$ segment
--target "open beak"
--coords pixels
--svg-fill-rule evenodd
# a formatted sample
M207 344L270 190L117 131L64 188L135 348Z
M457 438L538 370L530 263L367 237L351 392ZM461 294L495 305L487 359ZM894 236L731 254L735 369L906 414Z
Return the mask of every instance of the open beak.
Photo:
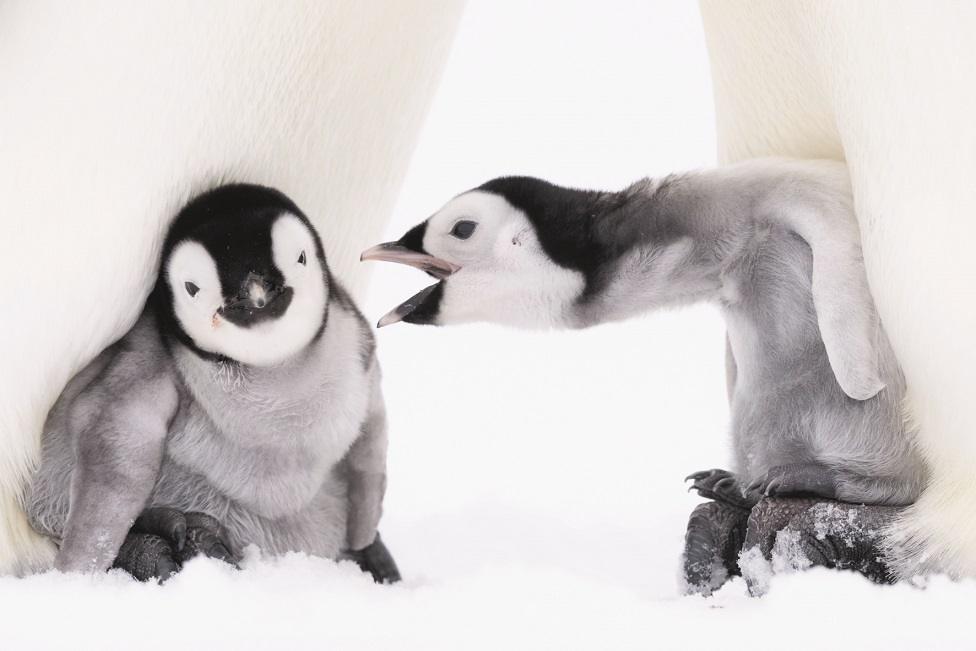
M405 319L409 322L426 323L426 320L417 320L410 315L419 316L418 312L423 313L428 311L427 309L419 310L431 296L433 293L437 298L438 303L441 287L441 283L439 282L424 289L383 316L377 323L377 328L381 328L401 321Z
M377 245L361 253L361 261L374 260L404 264L421 270L441 281L457 272L461 267L450 262L408 247L398 242L390 242ZM378 328L402 321L419 324L431 324L436 316L443 291L442 282L438 282L424 289L383 316L377 324Z
M459 270L459 266L431 255L413 250L397 242L388 242L371 247L361 254L361 261L374 260L391 262L403 264L419 269L440 280L446 278Z

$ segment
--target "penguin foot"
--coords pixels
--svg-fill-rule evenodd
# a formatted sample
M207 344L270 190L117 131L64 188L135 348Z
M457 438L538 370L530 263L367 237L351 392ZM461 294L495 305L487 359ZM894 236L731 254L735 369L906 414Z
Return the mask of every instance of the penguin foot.
M748 492L768 496L807 495L813 495L829 499L836 498L837 474L825 466L815 463L800 463L776 466L768 470L766 474L753 482L747 488Z
M179 571L187 560L200 554L221 560L236 566L240 556L233 553L222 525L212 516L196 512L183 512L169 507L152 507L143 511L130 530L112 566L124 570L140 581L147 581L155 577L161 584Z
M739 561L739 565L750 595L756 597L762 596L768 591L774 571L772 554L779 532L787 527L793 519L818 502L812 498L762 498L753 508L748 518L745 539Z
M884 560L882 533L900 512L900 507L858 505L812 498L769 498L761 499L749 515L742 555L749 560L739 562L750 593L759 597L768 590L770 576L775 572L796 571L815 566L856 571L877 583L890 583L893 578Z
M693 483L688 490L695 490L703 497L741 509L750 510L759 498L744 494L736 477L733 473L720 469L712 469L693 473L685 478L685 482L692 479Z
M748 518L745 540L743 545L744 549L758 548L764 558L770 560L777 534L789 525L792 520L817 503L815 498L762 498L753 508Z
M344 552L341 558L354 561L364 572L368 572L376 583L392 584L401 581L401 576L392 556L381 539L379 532L371 544L359 550L351 550Z
M231 546L227 541L227 535L222 525L212 516L197 512L189 512L184 515L187 527L185 545L180 555L181 562L201 554L209 558L214 558L236 566L241 557L231 551Z
M790 520L789 524L778 534L773 552L791 563L791 567L798 569L815 566L856 571L877 583L892 583L895 579L884 561L884 551L882 547L882 533L898 514L900 508L891 506L857 505L835 502L819 502Z
M721 502L712 501L697 506L690 516L686 532L683 559L683 575L686 593L708 596L733 576L739 575L738 558L744 540L749 511Z
M156 578L159 583L163 583L180 570L180 564L176 559L176 555L169 541L160 536L149 534L134 533L130 531L122 545L113 564L113 568L121 568L138 580L143 582Z

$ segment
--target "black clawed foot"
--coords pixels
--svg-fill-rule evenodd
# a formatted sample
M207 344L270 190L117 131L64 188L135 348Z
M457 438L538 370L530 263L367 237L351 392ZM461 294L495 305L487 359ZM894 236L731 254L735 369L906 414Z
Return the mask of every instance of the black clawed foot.
M228 543L226 531L216 518L203 513L192 512L185 515L187 526L186 545L181 554L181 561L185 561L197 555L201 554L207 557L221 560L236 567L241 559L240 555L232 551L232 546Z
M171 543L177 551L182 551L185 544L187 529L186 519L183 513L176 509L165 507L150 507L143 511L132 526L130 533L150 534L160 536Z
M768 470L766 474L752 482L746 491L769 497L775 496L808 495L831 499L836 498L836 473L825 466L813 463L800 463L776 466Z
M689 519L685 540L683 563L684 580L688 592L708 596L729 578L740 574L737 562L745 534L748 511L720 502L707 502L696 507Z
M401 576L394 560L378 533L372 544L359 550L346 551L342 557L354 561L364 572L368 572L376 583L392 584L401 581Z
M901 507L856 505L813 498L763 498L753 509L749 518L743 550L759 550L767 565L751 569L751 560L741 567L750 592L755 596L763 595L769 587L769 570L799 570L814 566L853 570L878 583L889 583L893 580L884 561L885 553L882 544L882 533L899 513Z
M814 566L857 571L876 583L892 583L894 579L883 559L882 533L898 514L899 507L857 505L835 502L819 502L792 518L789 523L777 537L773 553L784 556L789 564L798 569Z
M763 498L758 502L749 515L744 544L744 549L758 548L765 559L770 561L777 534L784 528L796 517L818 502L812 498Z
M740 567L750 595L757 597L764 595L769 588L769 584L772 573L772 559L773 549L780 531L787 527L791 520L818 502L812 498L762 498L753 508L748 519ZM754 556L758 550L759 557Z
M157 535L130 532L123 543L112 567L122 569L138 580L144 582L156 578L161 584L180 570L180 566L170 542Z
M216 519L206 514L193 512L186 513L168 507L153 507L145 510L135 522L122 546L113 566L124 570L142 582L156 577L162 583L180 570L187 560L199 554L225 561L236 566L240 556L233 553L224 529Z
M689 490L696 490L701 496L736 508L748 510L755 504L756 499L743 493L735 475L729 472L718 468L694 473L685 478L685 482L692 479L693 483Z

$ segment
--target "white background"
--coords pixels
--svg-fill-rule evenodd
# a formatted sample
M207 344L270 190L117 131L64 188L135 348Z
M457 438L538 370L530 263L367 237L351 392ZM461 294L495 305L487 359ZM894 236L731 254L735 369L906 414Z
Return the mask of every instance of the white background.
M697 500L687 495L681 478L693 471L726 463L723 327L717 310L706 306L583 331L525 332L484 325L438 328L397 324L378 331L391 428L390 477L384 532L405 570L436 578L501 562L571 570L656 595L673 595L685 519ZM715 148L711 89L700 21L695 3L591 3L517 3L477 2L470 4L407 177L387 235L393 240L455 195L499 175L526 174L580 188L619 189L640 178L713 164ZM431 282L425 274L399 266L374 264L370 296L363 307L372 321Z
M389 493L381 529L406 578L397 586L376 586L352 566L294 555L275 560L249 559L242 573L212 561L194 560L166 586L141 585L117 574L94 577L43 575L24 580L0 578L1 648L245 648L430 649L865 648L974 647L970 615L976 584L935 581L927 589L874 587L858 576L822 571L778 577L764 599L749 599L742 581L734 581L712 599L680 596L677 580L684 525L697 499L685 492L682 479L688 472L727 463L723 325L716 310L703 306L581 332L525 333L483 325L436 329L398 324L378 332L391 430ZM469 5L387 235L393 240L456 194L500 174L529 174L584 188L620 188L641 177L713 164L715 145L706 52L695 2L504 2L476 0ZM372 288L363 308L373 320L430 282L426 276L404 267L374 263Z

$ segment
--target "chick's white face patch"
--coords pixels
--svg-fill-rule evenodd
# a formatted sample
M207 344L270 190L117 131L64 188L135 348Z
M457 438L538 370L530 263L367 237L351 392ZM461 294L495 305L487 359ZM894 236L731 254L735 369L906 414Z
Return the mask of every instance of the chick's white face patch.
M558 266L543 250L534 227L524 213L498 194L475 190L456 197L430 218L423 240L424 249L432 255L457 265L461 268L445 280L436 323L443 324L483 321L528 328L567 326L572 318L572 306L583 290L585 282L582 273ZM457 223L472 221L477 225L467 238L459 238L454 234Z
M174 248L166 265L166 277L173 295L173 309L180 326L199 348L249 365L266 366L281 362L297 353L309 344L321 326L324 317L328 291L314 236L301 220L290 214L284 214L275 221L271 230L272 260L284 278L284 284L293 290L292 300L281 316L244 328L224 319L218 311L225 305L224 290L220 284L218 264L203 245L192 240L184 241ZM237 289L228 289L232 296Z

